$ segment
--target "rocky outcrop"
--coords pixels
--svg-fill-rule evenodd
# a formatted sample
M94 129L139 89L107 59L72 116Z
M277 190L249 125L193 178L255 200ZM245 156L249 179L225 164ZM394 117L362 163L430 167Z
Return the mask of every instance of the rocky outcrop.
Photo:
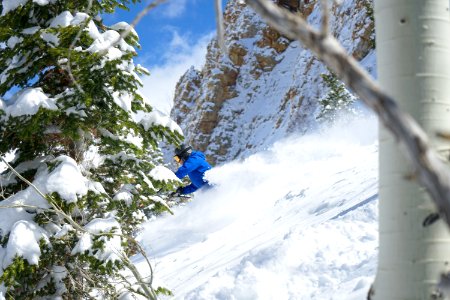
M326 91L319 74L328 72L299 42L289 40L265 24L249 7L237 0L230 0L224 13L225 27L225 42L229 53L223 54L214 39L209 45L205 64L202 70L189 69L176 86L172 116L180 125L188 142L198 149L205 152L211 162L219 163L248 155L268 145L293 132L304 132L314 126L319 101ZM373 21L368 13L368 7L359 0L352 0L332 7L331 30L353 56L359 59L363 58L373 47ZM309 23L320 25L320 7L315 1L301 2L297 13L308 18Z

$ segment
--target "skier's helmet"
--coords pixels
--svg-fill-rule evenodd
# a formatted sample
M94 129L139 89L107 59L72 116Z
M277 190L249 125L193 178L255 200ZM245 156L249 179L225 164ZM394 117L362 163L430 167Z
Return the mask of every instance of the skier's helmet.
M190 145L181 144L180 146L175 149L175 154L174 158L178 163L180 159L186 161L192 153L192 147L188 146Z

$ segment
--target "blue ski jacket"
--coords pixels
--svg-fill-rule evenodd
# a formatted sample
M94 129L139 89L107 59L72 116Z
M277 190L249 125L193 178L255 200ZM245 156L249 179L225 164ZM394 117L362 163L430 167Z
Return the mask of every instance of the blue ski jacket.
M180 179L181 179L188 175L191 181L191 184L187 186L182 188L181 194L188 194L193 192L209 183L204 179L204 175L206 171L211 169L210 164L206 160L205 156L202 152L198 151L193 151L187 160L183 164L174 174Z

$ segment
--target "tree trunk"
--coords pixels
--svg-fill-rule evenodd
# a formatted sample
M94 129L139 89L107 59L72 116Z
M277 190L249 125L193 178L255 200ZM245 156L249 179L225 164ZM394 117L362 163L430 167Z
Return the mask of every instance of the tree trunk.
M426 131L434 148L442 154L443 159L448 160L450 152L450 142L436 138L436 132L450 133L450 25L449 0L375 0L376 41L378 66L378 75L381 86L399 103L400 107L411 114ZM429 197L413 178L414 170L401 153L397 142L386 129L380 128L380 161L379 212L380 224L379 228L380 240L378 269L372 292L372 299L380 300L401 299L440 299L437 284L442 273L450 271L450 232L445 223L440 220L427 227L422 226L423 219L436 210Z

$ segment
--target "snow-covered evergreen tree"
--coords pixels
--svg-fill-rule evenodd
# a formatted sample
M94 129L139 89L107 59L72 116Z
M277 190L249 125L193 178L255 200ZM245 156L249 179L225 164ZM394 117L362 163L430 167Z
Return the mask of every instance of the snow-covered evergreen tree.
M1 4L0 29L0 99L0 156L9 155L12 167L35 186L28 185L8 168L0 169L1 194L0 209L0 298L17 299L29 299L52 297L115 299L133 294L146 294L125 280L126 258L134 250L133 242L127 238L144 218L141 209L152 204L155 210L164 210L164 201L155 195L157 190L172 190L178 181L169 170L159 165L162 159L157 146L158 140L165 139L170 143L179 143L182 132L173 121L148 107L138 89L141 85L139 75L148 71L132 62L139 44L136 32L124 21L107 27L99 16L140 0L3 0ZM122 38L121 33L130 29L130 34Z
M340 112L346 111L344 112L356 113L350 106L354 103L355 99L347 90L344 84L337 78L335 74L331 73L327 74L321 74L322 79L325 84L329 90L325 97L319 100L320 105L321 109L316 119L321 119L327 121L332 122L336 120L336 115Z

